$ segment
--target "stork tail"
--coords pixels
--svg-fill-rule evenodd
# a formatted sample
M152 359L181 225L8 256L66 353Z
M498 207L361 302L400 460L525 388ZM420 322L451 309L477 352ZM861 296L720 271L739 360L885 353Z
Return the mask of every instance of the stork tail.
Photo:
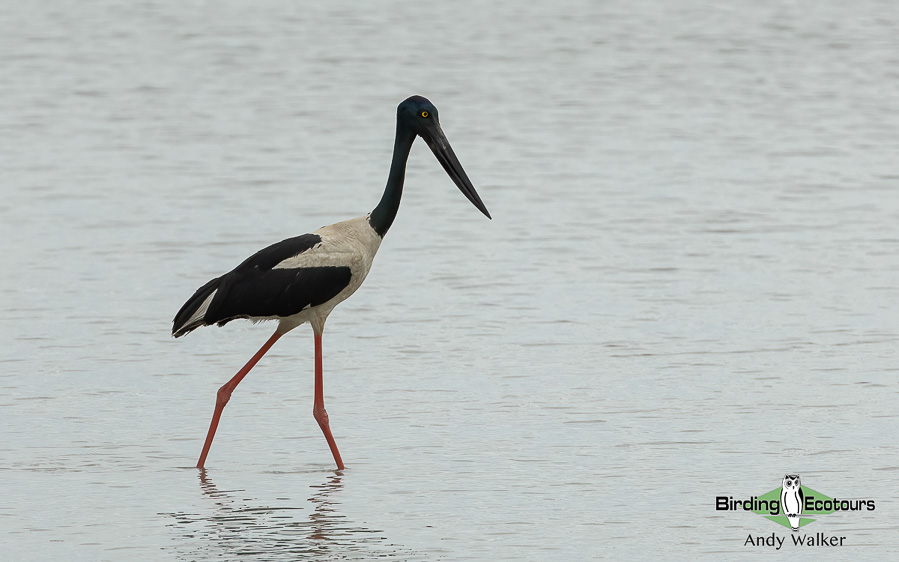
M210 324L205 319L206 313L219 287L220 282L222 278L218 277L210 281L196 291L194 295L185 303L174 318L172 334L176 338L182 336L199 327Z

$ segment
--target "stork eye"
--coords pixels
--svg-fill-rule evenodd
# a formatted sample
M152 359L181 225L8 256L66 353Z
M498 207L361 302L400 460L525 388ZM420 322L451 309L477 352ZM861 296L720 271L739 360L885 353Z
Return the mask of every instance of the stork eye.
M427 111L423 111L420 113L421 117L426 118L429 116L429 112Z

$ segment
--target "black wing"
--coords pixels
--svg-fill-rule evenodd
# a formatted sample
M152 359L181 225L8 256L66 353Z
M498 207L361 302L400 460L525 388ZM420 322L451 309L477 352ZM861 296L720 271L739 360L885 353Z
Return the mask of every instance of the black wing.
M279 263L316 247L322 241L318 235L307 234L285 240L259 251L227 274L212 280L196 291L180 310L173 321L173 336L179 337L201 326L216 324L221 325L238 318L285 317L296 314L307 308L325 303L338 294L349 284L351 277L351 268L343 266L273 269ZM195 318L195 314L213 293L216 293L203 314Z
M286 259L296 256L316 247L321 243L321 237L316 234L305 234L300 236L289 238L269 246L257 252L238 265L232 273L247 269L258 268L264 271L270 270Z

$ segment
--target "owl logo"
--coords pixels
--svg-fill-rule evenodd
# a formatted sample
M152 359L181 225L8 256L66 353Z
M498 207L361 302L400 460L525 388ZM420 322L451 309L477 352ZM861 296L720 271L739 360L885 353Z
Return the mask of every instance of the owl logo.
M785 475L782 483L781 500L781 511L787 518L790 524L792 531L798 531L800 524L800 517L804 500L800 479L799 475Z

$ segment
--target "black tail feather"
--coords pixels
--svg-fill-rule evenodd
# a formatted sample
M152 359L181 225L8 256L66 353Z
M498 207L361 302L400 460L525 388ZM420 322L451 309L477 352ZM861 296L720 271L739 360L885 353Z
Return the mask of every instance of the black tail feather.
M197 290L194 294L182 307L176 315L173 321L172 335L176 338L182 336L199 327L210 324L205 321L203 317L191 319L200 307L212 293L218 289L222 277L218 277L210 281Z

